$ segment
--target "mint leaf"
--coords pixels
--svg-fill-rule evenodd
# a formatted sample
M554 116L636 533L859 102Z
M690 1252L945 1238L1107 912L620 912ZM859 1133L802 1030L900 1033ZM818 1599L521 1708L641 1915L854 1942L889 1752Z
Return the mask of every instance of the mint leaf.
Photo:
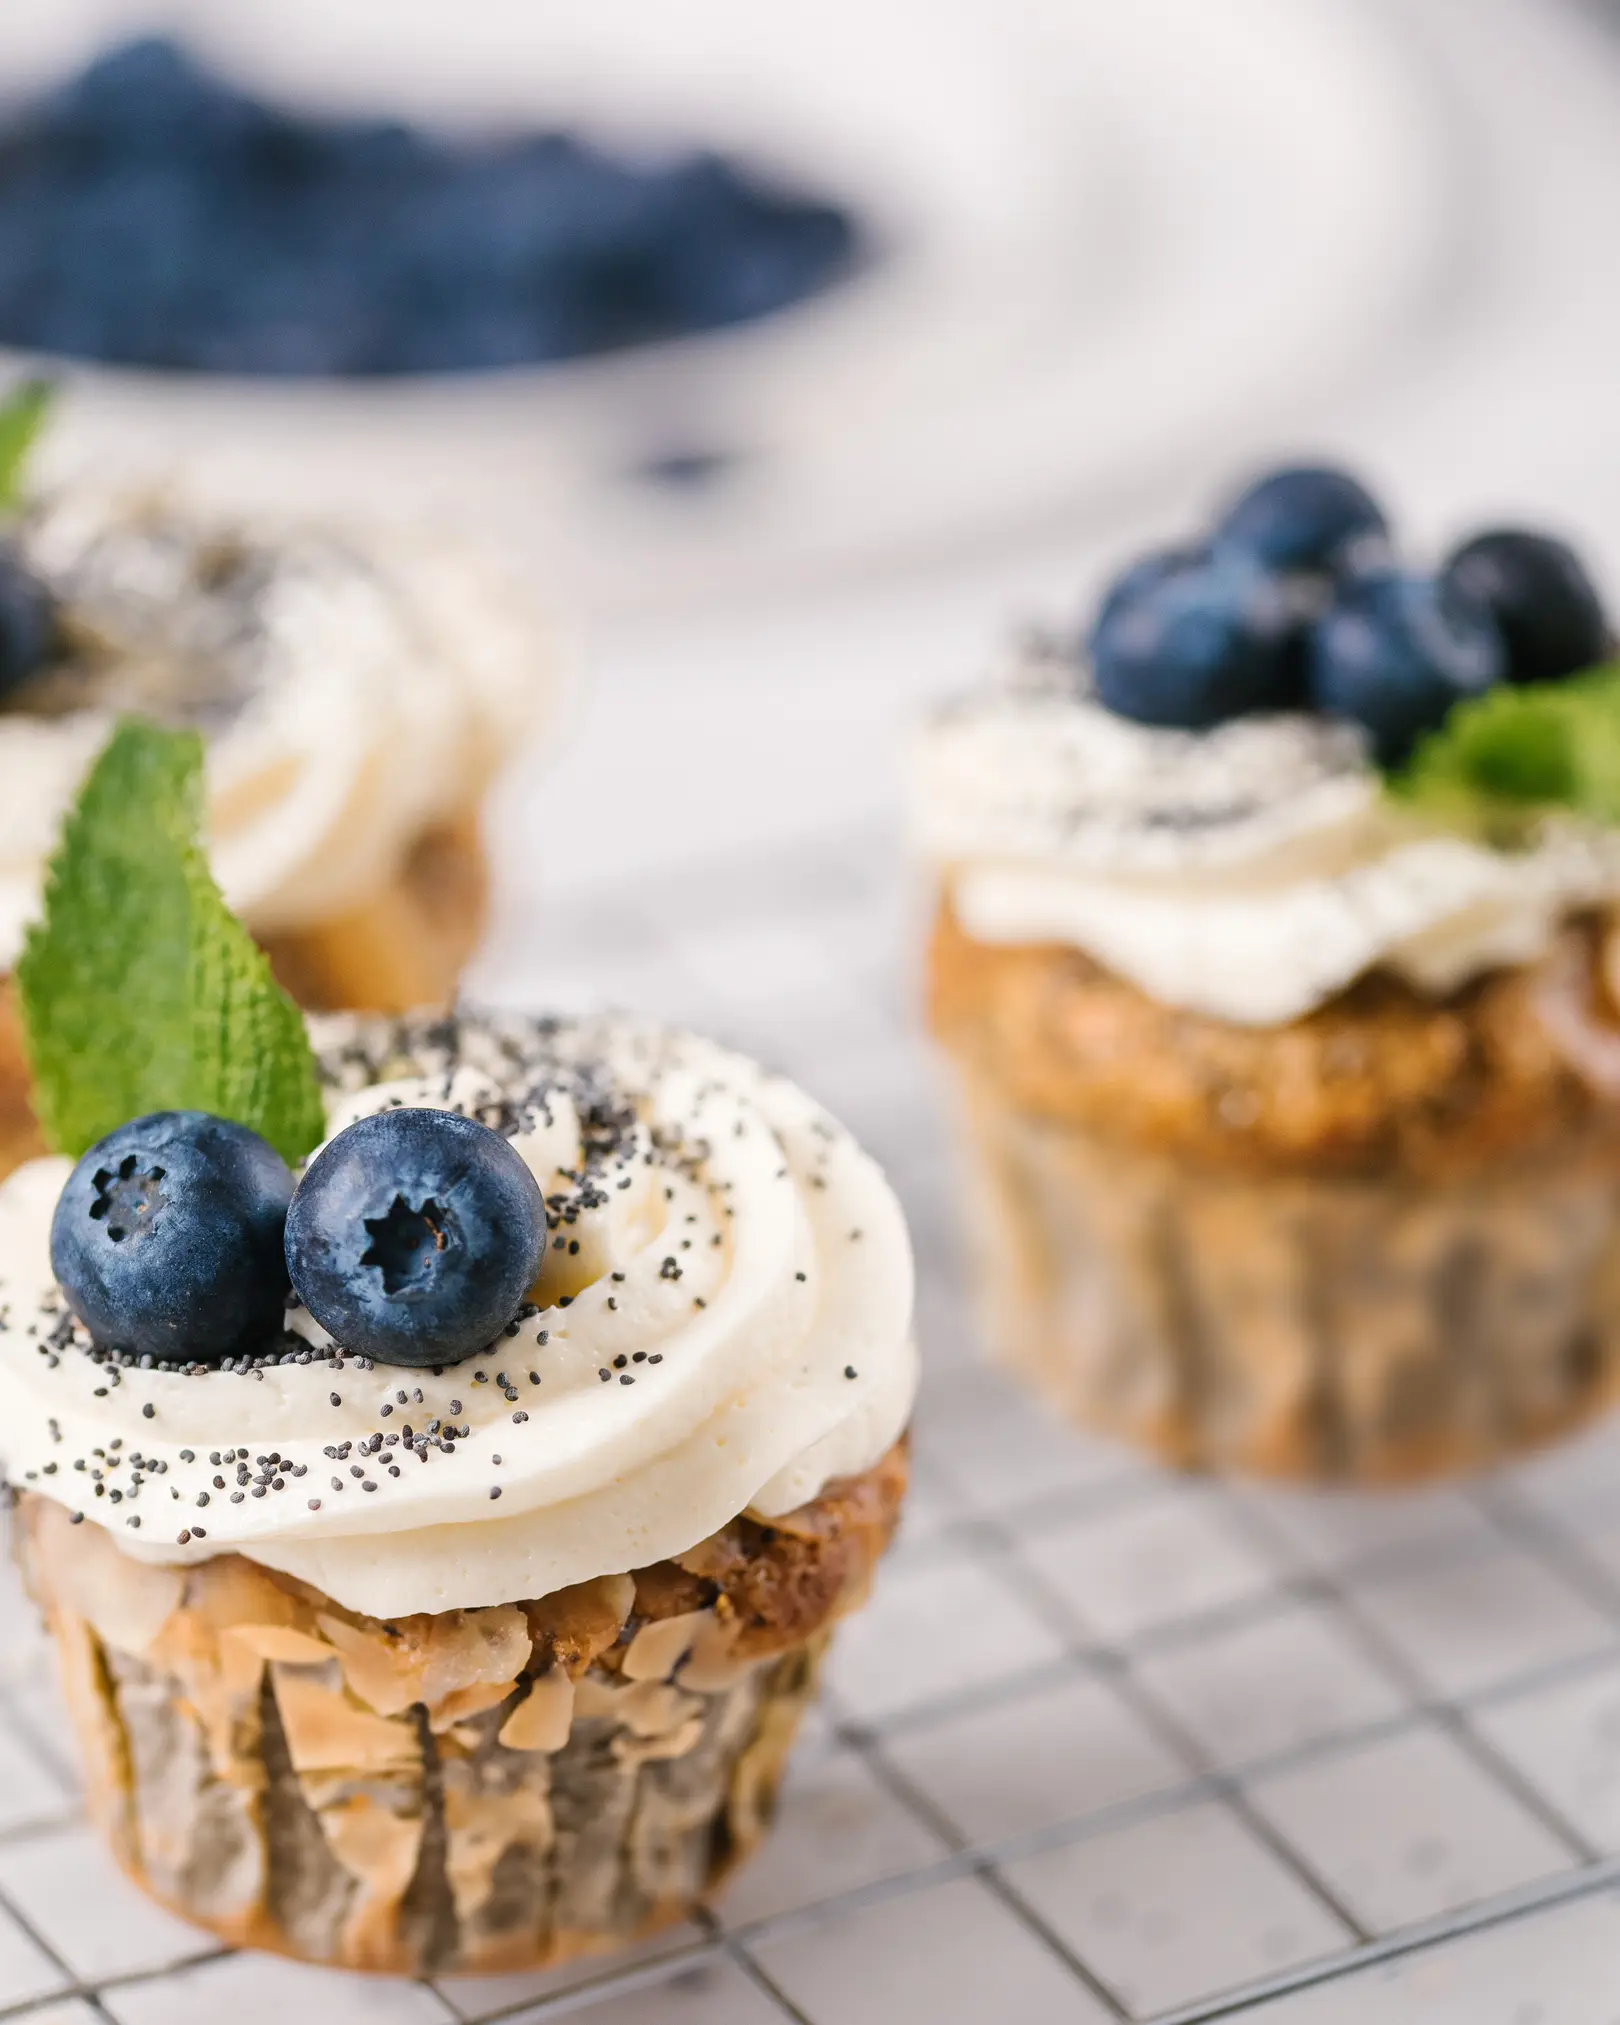
M41 379L26 379L13 388L0 403L0 511L14 511L21 503L24 474L28 457L46 421L56 393L54 383Z
M1454 708L1441 729L1422 740L1405 766L1388 777L1389 792L1403 805L1452 823L1482 827L1507 839L1547 812L1563 810L1601 824L1620 827L1620 663L1554 683L1500 686Z
M231 1119L259 1133L292 1163L323 1137L324 1115L314 1059L299 1011L272 978L267 961L225 905L199 840L203 822L203 750L200 737L131 719L120 723L82 787L46 877L44 919L30 930L16 975L34 1083L34 1107L51 1145L75 1158L124 1121L159 1110L189 1107Z

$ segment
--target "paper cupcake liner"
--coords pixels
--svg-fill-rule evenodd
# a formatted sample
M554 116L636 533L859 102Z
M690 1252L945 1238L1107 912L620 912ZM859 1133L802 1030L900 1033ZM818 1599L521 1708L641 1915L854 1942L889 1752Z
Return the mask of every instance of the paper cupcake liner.
M959 1064L986 1330L1003 1359L1080 1425L1142 1446L1178 1465L1288 1478L1373 1483L1406 1481L1478 1468L1558 1435L1610 1406L1620 1388L1620 1160L1593 1152L1483 1178L1433 1182L1224 1175L1020 1112L981 1072Z
M229 1942L353 1968L400 1974L527 1970L628 1943L682 1916L759 1842L835 1620L862 1600L896 1519L906 1472L904 1449L767 1528L740 1520L675 1563L586 1583L540 1600L381 1622L344 1609L312 1588L230 1554L185 1570L132 1560L103 1529L30 1492L17 1501L17 1555L58 1646L67 1701L85 1762L88 1807L126 1871L163 1904Z

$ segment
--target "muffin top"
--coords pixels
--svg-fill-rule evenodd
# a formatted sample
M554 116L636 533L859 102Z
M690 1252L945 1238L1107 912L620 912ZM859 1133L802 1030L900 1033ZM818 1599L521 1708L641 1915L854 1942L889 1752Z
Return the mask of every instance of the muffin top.
M1000 676L938 714L921 737L914 772L914 826L922 850L943 872L957 921L975 942L1074 947L1166 1006L1260 1028L1293 1021L1379 969L1436 998L1491 970L1542 958L1567 919L1620 896L1619 677L1585 671L1609 649L1601 608L1576 558L1552 538L1503 529L1465 544L1432 576L1398 568L1380 510L1347 473L1304 467L1272 475L1237 498L1204 542L1138 560L1106 591L1087 635L1028 639Z
M194 728L207 737L212 858L230 901L259 935L288 932L344 915L392 879L420 834L466 811L501 758L555 703L554 649L509 582L440 540L262 519L231 520L166 495L79 487L31 505L0 553L0 590L42 599L50 617L47 651L0 683L0 968L12 965L37 907L42 865L79 781L121 713Z
M344 1251L320 1193L352 1131L311 1156L288 1222L321 1257L320 1271L294 1280L331 1296L335 1334L293 1295L258 1333L204 1359L121 1345L105 1317L93 1336L52 1274L52 1223L72 1162L37 1160L0 1188L0 1453L9 1479L106 1528L130 1554L171 1563L234 1551L310 1582L346 1606L380 1616L511 1601L682 1553L741 1513L780 1515L878 1461L904 1428L916 1384L910 1252L900 1209L875 1164L795 1086L704 1040L619 1016L569 1020L469 1014L455 1019L334 1017L313 1023L331 1135L378 1118L384 1151L367 1155L384 1210L367 1221L369 1252ZM538 1271L489 1338L464 1355L464 1315L427 1308L402 1337L367 1333L368 1302L442 1227L459 1178L431 1165L460 1131L491 1144L543 1204ZM169 1181L161 1165L133 1160L94 1172L92 1217L142 1216ZM387 1167L414 1122L435 1114L427 1166ZM489 1297L493 1267L470 1283L467 1299Z

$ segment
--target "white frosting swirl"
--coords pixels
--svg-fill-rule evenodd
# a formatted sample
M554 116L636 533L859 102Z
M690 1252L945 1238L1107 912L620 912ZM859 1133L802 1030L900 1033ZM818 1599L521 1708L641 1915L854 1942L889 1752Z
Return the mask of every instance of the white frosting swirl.
M1246 1025L1279 1025L1310 1011L1375 967L1387 967L1423 991L1442 996L1490 968L1536 959L1569 913L1620 897L1620 834L1567 820L1547 820L1528 849L1512 851L1419 824L1390 805L1355 727L1301 714L1239 718L1205 734L1148 727L1114 715L1043 664L939 717L922 737L914 779L915 827L922 849L941 870L964 932L990 945L1061 943L1081 950L1161 1003Z
M333 1096L332 1123L399 1101L461 1108L505 1129L541 1180L554 1228L539 1297L549 1303L483 1354L435 1373L344 1358L309 1317L293 1313L303 1335L249 1370L143 1369L96 1359L66 1310L47 1263L50 1218L69 1164L32 1162L0 1188L0 1455L9 1479L103 1523L127 1553L172 1563L232 1550L308 1581L347 1606L382 1616L520 1600L683 1552L747 1509L778 1516L811 1498L831 1479L872 1467L904 1429L916 1386L910 1251L901 1211L876 1165L796 1087L705 1041L614 1018L561 1025L494 1017L439 1025L338 1020L318 1023L349 1094Z
M71 651L65 665L33 681L0 712L0 968L10 968L37 907L42 867L79 782L121 711L195 725L207 735L211 853L228 900L256 932L274 935L346 914L389 882L422 832L470 810L495 766L556 703L555 648L507 581L444 542L402 535L366 542L323 527L227 524L166 499L105 494L85 489L41 506L19 533L26 559L57 595Z

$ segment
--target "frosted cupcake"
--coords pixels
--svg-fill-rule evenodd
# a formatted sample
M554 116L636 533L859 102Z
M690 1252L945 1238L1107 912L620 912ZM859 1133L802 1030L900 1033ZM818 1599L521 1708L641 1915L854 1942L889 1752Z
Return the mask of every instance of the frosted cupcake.
M42 864L78 782L118 716L130 712L204 732L213 856L228 895L297 997L311 1006L395 1010L447 1001L482 928L486 880L478 810L494 771L555 703L554 648L510 588L461 552L401 535L377 541L340 528L226 520L166 496L104 493L83 487L20 505L0 533L0 972L10 971L37 905ZM10 996L0 983L0 1168L28 1148L25 1079Z
M937 717L921 744L917 828L941 883L931 959L931 1020L955 1068L977 1184L987 1327L1002 1353L1075 1417L1183 1464L1313 1478L1396 1480L1479 1465L1565 1430L1609 1403L1620 1367L1620 997L1620 671L1598 669L1609 633L1586 573L1562 543L1513 529L1477 537L1431 576L1397 569L1378 508L1344 473L1280 472L1239 498L1206 544L1137 563L1105 597L1086 650L1032 644L1001 679Z
M872 1162L799 1090L710 1043L629 1020L336 1016L314 1022L318 1094L260 999L282 1068L247 1124L187 1109L120 1125L83 1156L30 1162L0 1189L0 1446L20 1503L20 1556L60 1647L93 1810L124 1866L157 1898L228 1941L392 1973L524 1968L620 1943L679 1916L756 1844L834 1623L862 1599L898 1516L914 1373L909 1245L897 1203ZM48 932L69 938L71 854L65 856ZM325 1144L294 1173L282 1156L325 1131ZM31 954L24 987L37 994L47 969Z

